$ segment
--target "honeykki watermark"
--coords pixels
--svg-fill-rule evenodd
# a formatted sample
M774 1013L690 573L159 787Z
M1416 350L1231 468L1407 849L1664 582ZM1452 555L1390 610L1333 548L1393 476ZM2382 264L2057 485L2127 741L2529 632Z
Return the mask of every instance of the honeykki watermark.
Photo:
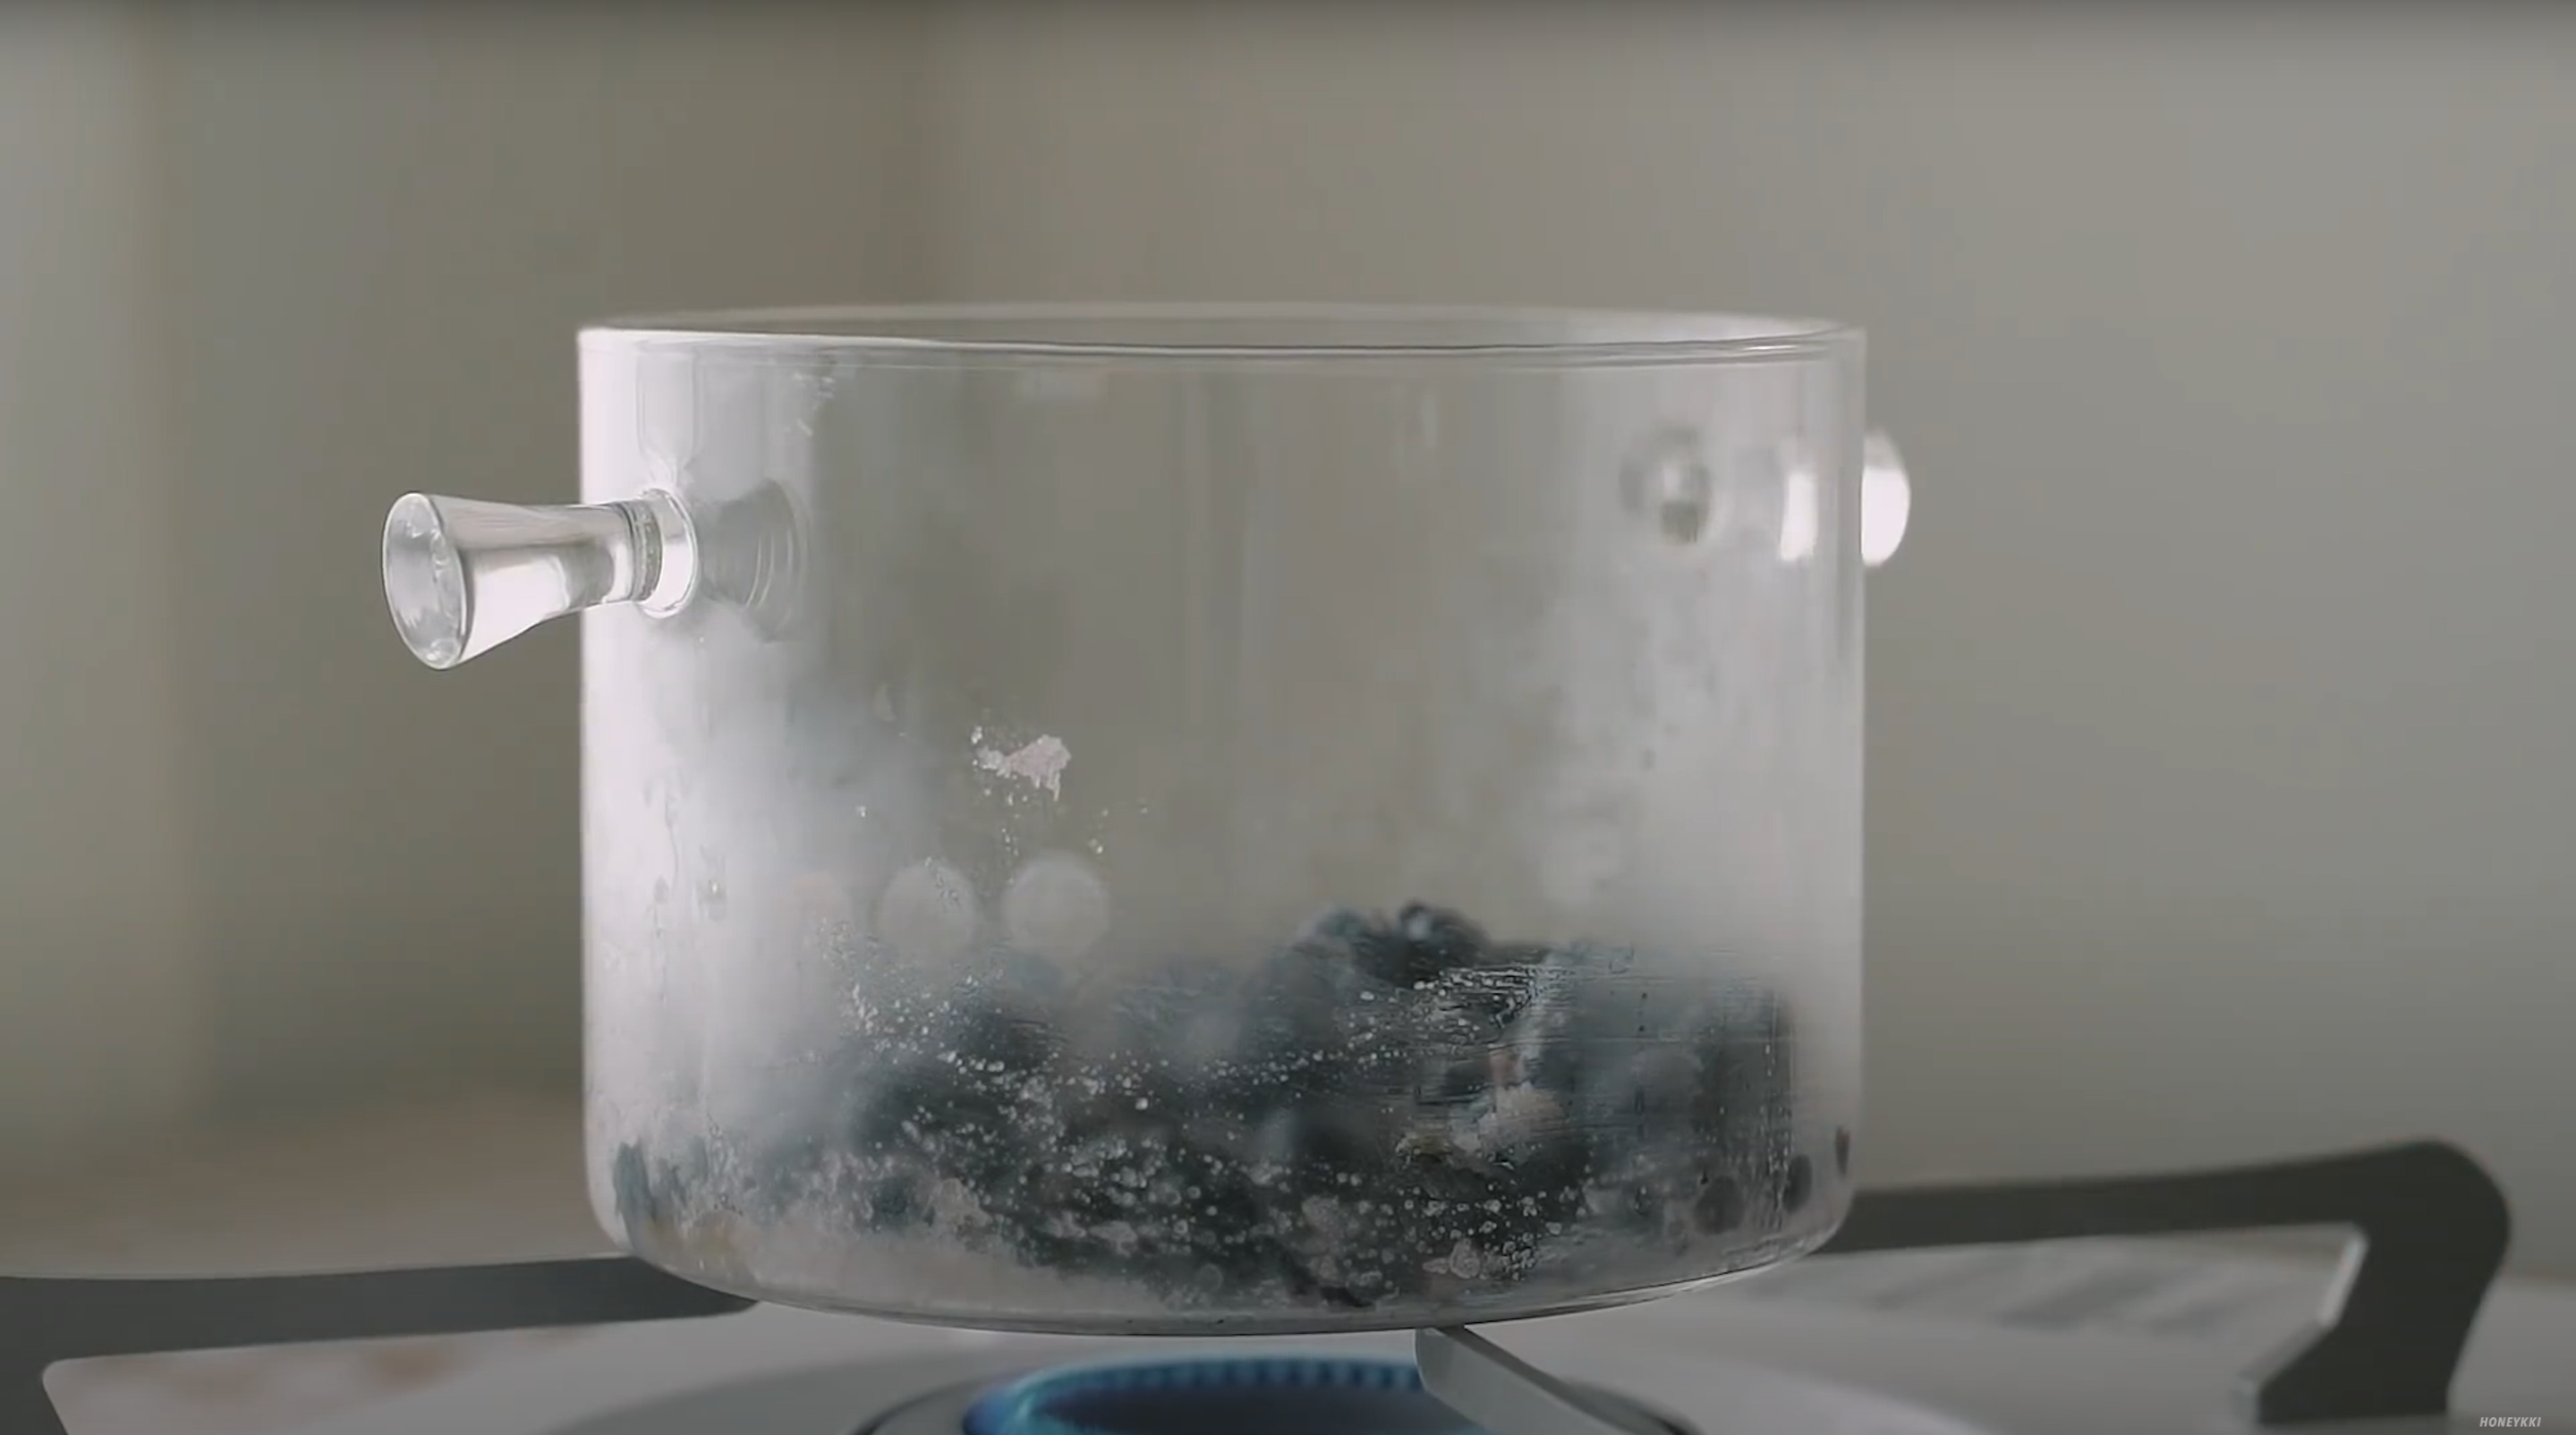
M2536 1428L2542 1425L2542 1416L2491 1415L2478 1417L2477 1423L2480 1428Z

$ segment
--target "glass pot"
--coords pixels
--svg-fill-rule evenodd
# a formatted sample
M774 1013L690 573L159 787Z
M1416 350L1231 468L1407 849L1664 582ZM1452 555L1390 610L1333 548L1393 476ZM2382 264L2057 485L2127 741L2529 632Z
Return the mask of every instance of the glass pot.
M382 549L388 606L413 653L446 669L547 619L582 611L587 1162L596 1212L626 1250L690 1281L780 1303L943 1323L1070 1332L1282 1332L1414 1327L1557 1313L1673 1292L1792 1257L1826 1240L1844 1213L1861 1074L1863 570L1895 547L1908 492L1891 450L1863 436L1861 336L1836 325L1739 317L1566 312L1123 306L748 313L616 323L580 336L582 506L527 507L412 494L392 507Z

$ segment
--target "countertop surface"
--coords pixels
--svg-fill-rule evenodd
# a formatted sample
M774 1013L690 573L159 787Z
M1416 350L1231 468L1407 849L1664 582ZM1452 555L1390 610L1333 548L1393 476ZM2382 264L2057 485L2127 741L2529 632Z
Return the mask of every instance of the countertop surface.
M0 1273L111 1276L244 1274L538 1259L610 1250L587 1206L581 1166L579 1104L571 1097L491 1093L368 1112L358 1116L229 1136L198 1135L112 1159L0 1181ZM91 1360L58 1366L47 1383L71 1435L252 1435L298 1427L452 1377L470 1367L589 1338L584 1332L548 1331Z

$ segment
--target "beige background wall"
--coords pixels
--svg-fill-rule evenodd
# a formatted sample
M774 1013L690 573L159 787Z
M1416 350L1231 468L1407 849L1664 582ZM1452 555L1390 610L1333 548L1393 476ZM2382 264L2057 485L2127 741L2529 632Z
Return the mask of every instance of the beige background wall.
M581 34L468 10L434 22L203 19L158 44L61 17L0 25L0 670L0 1133L30 1153L65 1133L464 1077L561 1081L572 1053L576 927L570 634L540 636L445 682L413 671L382 624L370 549L384 499L420 485L538 498L571 491L570 325L631 306L853 297L1304 296L1733 304L1826 312L1871 326L1875 412L1906 446L1920 485L1909 548L1873 585L1870 1173L2039 1172L2230 1158L2441 1131L2480 1149L2513 1186L2527 1259L2576 1270L2576 1139L2565 1050L2576 1003L2576 660L2567 407L2576 389L2576 23L2543 10L2285 18L1808 18L1647 8L1309 16L948 9L934 22L660 16Z
M603 29L578 11L549 21L506 10L328 12L300 7L114 10L42 7L0 21L0 674L0 1136L33 1144L466 1082L569 1079L577 1063L578 875L573 631L538 634L457 683L421 671L392 639L376 577L375 544L389 497L415 487L559 502L575 493L572 328L585 317L677 302L778 303L817 293L902 292L916 263L917 47L910 23L882 9L649 13Z

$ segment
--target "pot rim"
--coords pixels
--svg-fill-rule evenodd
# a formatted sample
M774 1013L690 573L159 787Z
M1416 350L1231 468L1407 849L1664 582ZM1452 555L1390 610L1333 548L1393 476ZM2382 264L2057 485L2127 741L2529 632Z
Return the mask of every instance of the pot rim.
M1858 358L1862 331L1836 321L1729 312L1533 306L1285 303L1146 303L1116 302L868 305L729 309L645 315L594 322L580 333L584 347L672 346L810 362L819 351L915 360L1106 361L1127 364L1331 363L1364 360L1420 365L1496 365L1552 368L1777 363Z

